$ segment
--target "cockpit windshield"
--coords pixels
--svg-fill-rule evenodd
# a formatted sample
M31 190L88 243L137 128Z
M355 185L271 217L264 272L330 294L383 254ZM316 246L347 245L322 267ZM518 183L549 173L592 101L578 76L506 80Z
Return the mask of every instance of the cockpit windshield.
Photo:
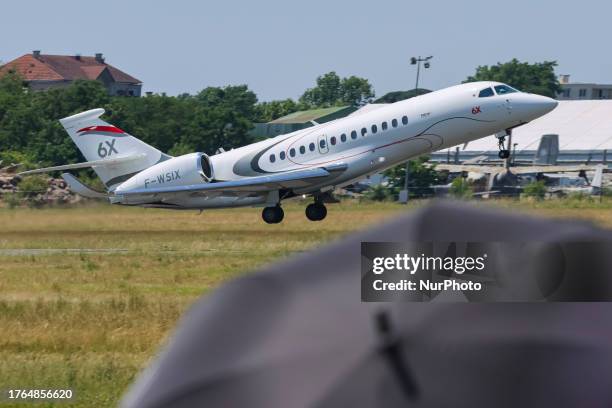
M478 97L489 97L494 96L494 92L493 92L492 88L489 87L484 89L479 92Z
M507 85L498 85L493 87L498 95L503 95L505 94L518 92L519 91Z

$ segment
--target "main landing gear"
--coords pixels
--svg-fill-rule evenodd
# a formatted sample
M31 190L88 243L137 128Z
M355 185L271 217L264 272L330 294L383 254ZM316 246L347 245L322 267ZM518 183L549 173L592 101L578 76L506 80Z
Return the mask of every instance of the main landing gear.
M319 194L315 196L315 201L307 206L305 210L305 216L311 221L321 221L327 216L327 209L324 202L333 202L335 201L325 201L334 199L329 195ZM268 200L268 206L262 210L262 217L265 222L269 224L276 224L281 222L284 217L284 212L279 203L275 205L271 205L272 203Z
M327 214L327 210L324 204L320 202L310 203L306 208L305 213L307 218L311 221L320 221L325 218Z
M281 206L278 204L275 206L265 207L262 212L262 217L265 222L269 224L275 224L279 223L283 220L284 216L284 212Z

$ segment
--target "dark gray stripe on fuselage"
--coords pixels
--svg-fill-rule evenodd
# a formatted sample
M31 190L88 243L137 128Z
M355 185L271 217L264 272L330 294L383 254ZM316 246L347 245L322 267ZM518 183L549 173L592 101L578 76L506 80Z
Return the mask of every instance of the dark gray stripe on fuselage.
M139 173L145 169L143 169L138 171L131 173L115 177L109 180L105 183L104 183L107 188L112 187L112 186L123 182L126 181L135 175ZM167 155L163 153L161 153L161 157L160 158L154 165L158 164L174 157ZM151 167L153 166L148 166Z
M140 172L141 171L139 171L131 173L115 177L106 182L105 184L107 188L111 187L114 185L119 184L126 181L132 177Z
M258 163L261 156L275 146L283 142L289 138L286 138L278 142L277 142L258 152L252 152L244 156L237 161L234 165L232 170L234 174L242 176L257 176L263 174L277 173L275 172L271 172L261 169Z

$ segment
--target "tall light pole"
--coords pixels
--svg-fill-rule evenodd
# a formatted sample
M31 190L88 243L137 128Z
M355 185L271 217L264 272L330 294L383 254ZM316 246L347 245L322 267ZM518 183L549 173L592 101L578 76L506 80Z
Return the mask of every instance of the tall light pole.
M423 66L426 69L430 67L430 61L434 56L423 57L419 56L420 57L411 57L411 65L417 65L416 81L414 91L414 97L418 96L418 87L420 74L420 70L421 62L424 62ZM399 196L399 202L406 204L409 198L409 178L410 172L409 168L410 160L406 161L405 175L404 190L400 191Z

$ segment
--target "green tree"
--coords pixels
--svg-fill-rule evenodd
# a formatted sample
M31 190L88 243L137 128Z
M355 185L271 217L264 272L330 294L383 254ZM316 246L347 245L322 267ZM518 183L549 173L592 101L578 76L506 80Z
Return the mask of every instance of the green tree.
M555 98L561 90L559 83L555 74L554 69L557 65L557 61L546 61L539 63L530 64L526 62L521 62L516 59L512 59L511 61L490 66L478 66L474 75L467 78L464 82L485 81L496 81L506 83L525 92L533 93Z
M358 106L371 101L374 96L374 93L371 85L367 79L354 76L351 76L347 78L343 78L340 85L341 95L341 99L344 104L354 106Z
M258 113L256 109L257 97L245 86L230 86L222 88L206 88L195 96L184 94L177 97L154 95L141 98L110 97L102 84L95 81L77 81L68 87L53 89L43 92L31 92L23 81L16 74L5 74L0 79L0 152L30 159L41 165L54 165L82 161L82 157L58 121L62 118L89 109L101 107L107 110L104 119L163 151L170 151L177 154L197 150L213 154L218 147L231 148L250 143L252 139L249 133L254 119Z
M305 107L291 99L286 99L284 100L278 100L258 103L255 107L255 121L261 123L269 122L281 117L305 108Z
M253 139L249 132L253 126L253 120L256 115L255 106L257 102L257 96L244 85L238 86L229 86L222 88L206 88L194 97L196 104L195 115L190 133L181 138L181 142L186 145L192 146L197 150L212 154L219 148L229 149L250 143Z
M31 94L27 91L27 86L19 75L10 72L0 77L0 151L17 150L23 150L27 143L27 136L37 129L38 118L31 107Z
M431 187L439 182L439 177L434 167L425 165L429 158L428 156L422 156L409 161L410 165L410 174L408 186L409 188L409 193L411 197L423 197L433 194L433 190ZM402 164L386 170L383 174L387 179L392 195L397 198L399 191L404 189L406 164Z
M106 120L138 138L165 152L171 151L177 143L194 132L193 125L197 104L193 97L172 97L161 94L149 96L142 98L132 98L118 97L113 99L107 108Z
M333 71L317 77L315 88L307 89L300 98L300 102L311 108L350 105L356 106L364 103L374 97L374 93L371 85L367 79L352 76L347 78L341 78Z

